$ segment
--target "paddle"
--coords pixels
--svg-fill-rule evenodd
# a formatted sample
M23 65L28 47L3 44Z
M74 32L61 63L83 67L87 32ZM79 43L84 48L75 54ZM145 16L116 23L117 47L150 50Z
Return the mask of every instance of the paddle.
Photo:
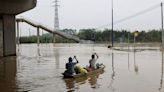
M74 56L72 62L75 58L77 62L78 64L78 61L76 57L77 56Z

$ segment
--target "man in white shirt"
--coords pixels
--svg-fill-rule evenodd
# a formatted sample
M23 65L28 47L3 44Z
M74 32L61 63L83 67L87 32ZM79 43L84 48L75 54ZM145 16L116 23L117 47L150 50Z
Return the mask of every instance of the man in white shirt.
M91 55L91 59L89 61L90 66L88 66L94 70L95 68L96 70L96 62L99 57L96 53L95 53ZM96 59L95 57L96 55Z

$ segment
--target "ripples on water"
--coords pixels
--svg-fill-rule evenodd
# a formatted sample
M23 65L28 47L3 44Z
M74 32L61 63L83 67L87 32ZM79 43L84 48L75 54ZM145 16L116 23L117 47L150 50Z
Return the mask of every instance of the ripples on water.
M161 51L157 50L151 50L155 48L152 48L148 50L134 52L132 50L131 52L115 50L110 50L104 45L97 45L75 44L55 44L55 47L51 44L41 44L38 50L37 44L25 44L19 46L19 52L17 52L18 57L6 57L0 59L0 92L59 92L164 92L163 85L163 55ZM65 69L65 64L67 61L68 57L76 55L76 56L79 61L81 66L86 66L91 55L93 52L97 52L100 57L97 62L102 63L106 65L105 71L100 74L94 76L68 80L69 79L63 79L61 74Z

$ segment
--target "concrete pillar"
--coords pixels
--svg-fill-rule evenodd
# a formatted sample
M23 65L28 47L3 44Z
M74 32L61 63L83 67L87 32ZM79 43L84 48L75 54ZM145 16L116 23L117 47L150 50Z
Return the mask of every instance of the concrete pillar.
M2 16L0 16L0 17L0 56L3 56L3 24L2 21L3 23Z
M5 56L16 55L16 41L15 34L16 36L15 27L15 17L16 15L31 9L35 7L36 5L36 0L0 0L0 56Z
M1 15L0 22L0 56L5 56L16 55L16 47L15 43L16 45L15 36L15 15L3 15L2 17Z

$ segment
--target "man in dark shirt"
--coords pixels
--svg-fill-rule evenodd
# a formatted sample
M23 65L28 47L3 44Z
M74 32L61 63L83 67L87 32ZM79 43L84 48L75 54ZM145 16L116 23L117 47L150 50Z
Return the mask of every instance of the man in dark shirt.
M78 59L77 61L76 56L73 57L75 58L77 62L72 62L73 60L70 56L68 60L70 62L66 63L66 70L67 68L66 73L70 75L75 75L75 69L74 71L75 66L78 62Z

